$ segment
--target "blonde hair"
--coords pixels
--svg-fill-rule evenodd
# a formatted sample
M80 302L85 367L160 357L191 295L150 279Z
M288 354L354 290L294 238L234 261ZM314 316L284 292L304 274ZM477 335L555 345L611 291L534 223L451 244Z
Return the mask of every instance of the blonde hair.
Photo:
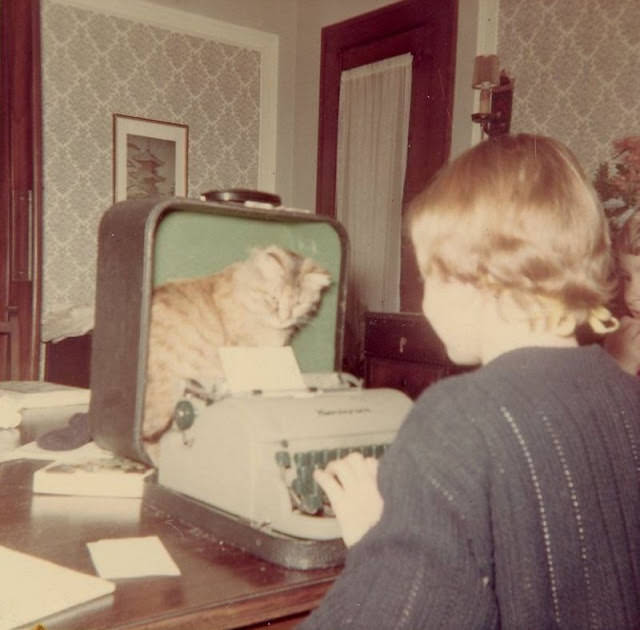
M573 154L559 142L542 136L523 134L515 136L499 136L480 143L443 168L430 185L410 205L409 224L420 270L424 278L435 271L446 277L493 290L497 294L507 294L529 318L551 311L555 329L561 321L563 332L569 334L581 323L610 317L601 307L609 302L615 291L608 225L597 197Z

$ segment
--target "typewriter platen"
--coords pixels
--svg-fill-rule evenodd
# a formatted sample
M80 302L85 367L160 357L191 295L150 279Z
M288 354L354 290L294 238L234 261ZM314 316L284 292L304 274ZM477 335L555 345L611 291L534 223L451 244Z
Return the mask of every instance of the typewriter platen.
M158 464L158 481L160 485L246 520L255 528L305 539L326 540L340 538L338 525L325 496L312 478L313 470L356 450L367 456L380 457L391 442L411 405L411 400L400 391L389 389L364 389L337 375L322 375L323 387L314 385L314 375L305 375L306 389L295 391L228 395L214 402L185 398L178 405L181 417L161 440Z

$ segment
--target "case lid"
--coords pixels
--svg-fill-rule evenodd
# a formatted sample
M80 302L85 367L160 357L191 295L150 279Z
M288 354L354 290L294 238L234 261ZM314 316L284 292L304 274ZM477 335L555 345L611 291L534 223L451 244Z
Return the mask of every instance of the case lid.
M279 209L239 208L237 204L166 198L125 201L115 204L103 216L99 227L95 323L92 348L90 422L93 437L97 444L118 454L149 463L141 438L151 298L153 287L169 280L207 275L221 270L229 264L246 258L251 248L274 243L312 258L324 266L331 274L334 283L324 295L318 314L293 338L292 345L302 372L338 371L342 361L343 322L346 296L345 276L348 241L344 228L334 219L309 213Z

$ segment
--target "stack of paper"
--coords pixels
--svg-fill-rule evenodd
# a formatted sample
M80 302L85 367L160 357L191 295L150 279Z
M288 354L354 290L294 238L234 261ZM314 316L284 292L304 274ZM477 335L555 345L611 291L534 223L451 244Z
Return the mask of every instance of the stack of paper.
M90 390L41 381L1 381L0 386L0 428L13 428L20 424L22 417L21 412L26 409L31 409L53 407L59 407L88 404L90 400Z

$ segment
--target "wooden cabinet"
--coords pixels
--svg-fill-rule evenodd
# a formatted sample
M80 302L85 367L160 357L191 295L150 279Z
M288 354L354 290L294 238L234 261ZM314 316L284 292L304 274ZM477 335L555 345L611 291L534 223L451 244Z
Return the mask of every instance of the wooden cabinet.
M448 359L444 346L422 314L414 313L391 313L369 312L365 314L365 340L364 344L365 364L365 386L370 387L390 387L401 390L414 399L428 386L441 378L467 369L455 365Z
M86 388L90 388L90 369L92 337L91 332L84 335L73 337L69 337L57 342L50 342L46 343L45 362L45 381Z
M365 382L367 387L389 387L403 391L413 399L417 398L426 387L449 373L445 367L410 361L400 361L375 357L367 357Z

